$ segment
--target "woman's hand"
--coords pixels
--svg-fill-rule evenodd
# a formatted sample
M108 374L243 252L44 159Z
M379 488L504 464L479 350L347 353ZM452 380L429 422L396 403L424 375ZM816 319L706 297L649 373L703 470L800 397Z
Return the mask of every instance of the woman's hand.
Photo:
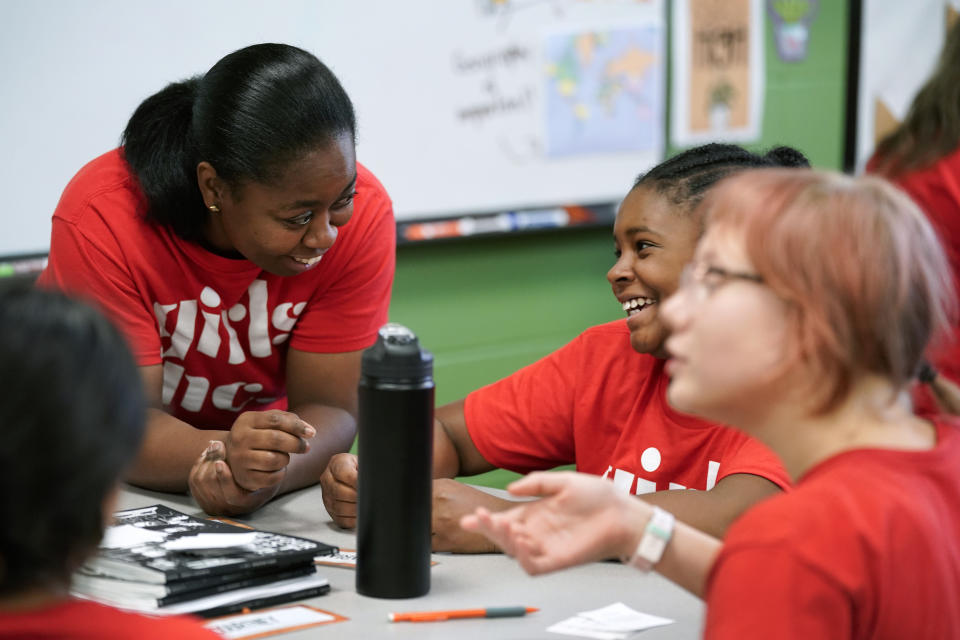
M481 507L460 519L463 529L484 534L510 555L514 556L528 573L540 574L592 561L628 556L634 552L653 507L641 501L617 491L612 483L599 477L569 472L535 472L509 486L510 492L519 496L543 496L543 498L500 513L493 513Z
M230 516L246 514L256 510L275 496L280 488L279 482L274 486L250 492L236 483L230 467L225 458L225 449L222 442L213 440L195 463L190 472L188 481L191 494L200 507L209 515L225 515Z
M225 459L236 485L252 492L268 489L277 489L285 475L285 471L290 459L290 454L308 452L310 447L308 440L316 435L316 430L293 413L275 410L261 412L250 411L239 414L225 440Z
M356 526L357 508L358 461L355 455L348 453L342 453L333 456L330 460L320 479L323 503L326 510L335 524L343 528L351 529Z
M464 553L485 553L498 551L495 545L482 535L466 532L460 526L460 518L481 505L495 512L514 504L495 497L451 479L433 480L432 527L432 551L446 551ZM355 528L357 521L358 458L354 454L346 453L335 455L330 461L320 480L324 505L335 524L344 528Z
M433 480L431 540L433 551L440 552L469 553L488 553L499 552L499 548L485 536L464 530L460 525L461 518L481 506L490 511L502 511L516 503L489 494L453 479L444 478Z

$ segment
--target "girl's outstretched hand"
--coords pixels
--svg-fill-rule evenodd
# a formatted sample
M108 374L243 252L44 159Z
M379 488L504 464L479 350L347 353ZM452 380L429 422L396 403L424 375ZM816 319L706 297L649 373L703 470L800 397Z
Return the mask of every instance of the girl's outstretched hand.
M537 472L511 484L507 489L516 496L539 496L543 498L499 513L493 513L481 508L461 519L461 526L467 530L482 533L516 559L529 574L540 574L588 562L632 555L653 509L650 505L617 491L612 482L595 476L571 472Z

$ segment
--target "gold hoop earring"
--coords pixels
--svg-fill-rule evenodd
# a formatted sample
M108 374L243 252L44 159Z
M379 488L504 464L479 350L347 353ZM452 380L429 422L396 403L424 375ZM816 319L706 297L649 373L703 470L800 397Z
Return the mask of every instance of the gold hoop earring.
M220 208L217 204L212 204L208 206L209 211L213 213L220 213Z

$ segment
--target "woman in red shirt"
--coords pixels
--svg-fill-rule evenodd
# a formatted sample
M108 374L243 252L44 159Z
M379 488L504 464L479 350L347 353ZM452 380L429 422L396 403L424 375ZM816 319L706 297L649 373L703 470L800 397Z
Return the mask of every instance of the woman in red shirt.
M377 179L355 159L355 110L335 75L311 53L289 45L268 43L249 46L226 55L204 74L170 84L138 105L123 134L121 147L92 160L69 182L54 213L49 262L38 283L91 299L118 325L133 349L150 403L144 444L129 471L128 481L152 490L179 492L188 489L203 509L212 514L250 513L277 495L317 482L331 455L348 450L354 438L360 357L386 319L394 270L395 228L391 201Z

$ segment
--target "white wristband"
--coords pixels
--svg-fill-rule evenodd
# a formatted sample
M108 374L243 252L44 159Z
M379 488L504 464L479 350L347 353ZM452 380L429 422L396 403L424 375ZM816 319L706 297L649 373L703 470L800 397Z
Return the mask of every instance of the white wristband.
M624 562L643 572L649 572L661 559L667 545L672 537L675 521L674 515L654 505L652 515L645 528L644 533L633 555L628 559L624 559Z

